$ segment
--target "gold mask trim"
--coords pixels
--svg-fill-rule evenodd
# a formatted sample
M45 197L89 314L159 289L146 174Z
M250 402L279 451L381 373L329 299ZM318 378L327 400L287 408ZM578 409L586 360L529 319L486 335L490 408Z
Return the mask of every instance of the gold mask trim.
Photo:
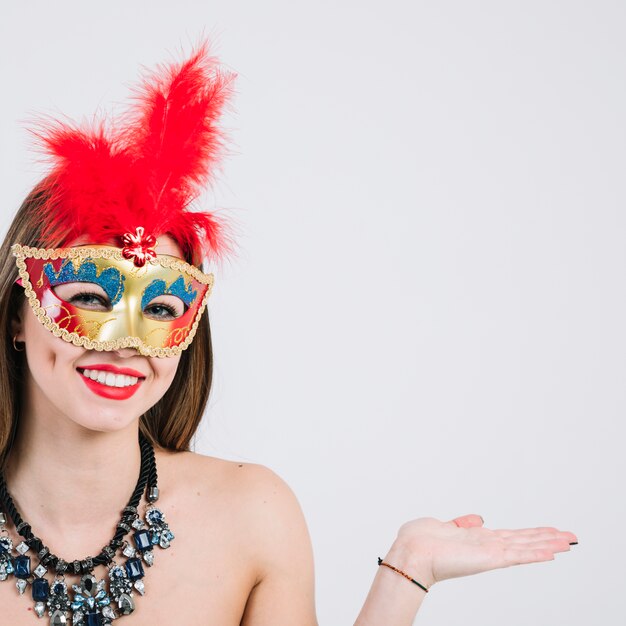
M214 284L214 274L206 274L194 266L176 257L160 254L156 258L148 260L150 264L185 272L199 282L208 286L188 335L180 345L171 347L156 347L147 345L138 337L126 337L108 341L96 341L61 328L49 317L33 289L25 262L26 258L45 259L74 259L101 258L127 262L119 248L107 246L83 246L77 247L45 249L14 244L10 249L15 257L20 278L30 305L39 321L57 337L77 346L100 351L108 351L126 348L136 348L141 355L153 357L168 357L178 355L191 344L205 309Z

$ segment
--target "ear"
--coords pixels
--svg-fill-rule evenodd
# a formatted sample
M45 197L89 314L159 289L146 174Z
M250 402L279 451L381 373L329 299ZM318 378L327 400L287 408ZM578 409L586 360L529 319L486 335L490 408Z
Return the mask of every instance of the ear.
M22 302L22 306L16 309L11 317L10 322L11 337L18 341L25 342L24 331L24 325L23 321L24 309L24 305L26 305L26 301Z

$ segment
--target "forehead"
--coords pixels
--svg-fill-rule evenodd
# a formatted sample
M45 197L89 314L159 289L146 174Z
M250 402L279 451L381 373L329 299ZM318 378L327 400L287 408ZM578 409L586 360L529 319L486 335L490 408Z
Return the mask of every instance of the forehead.
M157 238L157 243L154 249L157 254L162 255L167 255L180 258L183 258L182 250L175 240L169 235L162 235ZM71 241L67 245L67 247L71 247L88 245L93 243L87 236L82 236ZM120 242L113 238L97 244L118 247Z

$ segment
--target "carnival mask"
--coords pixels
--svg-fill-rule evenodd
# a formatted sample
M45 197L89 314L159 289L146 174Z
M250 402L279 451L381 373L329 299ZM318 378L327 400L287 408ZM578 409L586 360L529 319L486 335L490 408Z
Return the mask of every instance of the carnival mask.
M39 321L56 336L75 345L90 349L110 351L129 347L136 348L141 355L164 357L177 355L189 346L195 334L213 285L214 277L176 257L156 254L141 265L124 256L121 249L109 246L93 245L54 249L31 248L17 244L12 247L21 281L30 305Z

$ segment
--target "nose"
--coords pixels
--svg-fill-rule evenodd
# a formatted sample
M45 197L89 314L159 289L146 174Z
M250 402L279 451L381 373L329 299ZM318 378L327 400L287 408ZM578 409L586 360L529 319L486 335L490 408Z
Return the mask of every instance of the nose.
M113 352L121 358L129 358L135 356L136 356L140 353L134 348L122 348L120 349L114 350Z

